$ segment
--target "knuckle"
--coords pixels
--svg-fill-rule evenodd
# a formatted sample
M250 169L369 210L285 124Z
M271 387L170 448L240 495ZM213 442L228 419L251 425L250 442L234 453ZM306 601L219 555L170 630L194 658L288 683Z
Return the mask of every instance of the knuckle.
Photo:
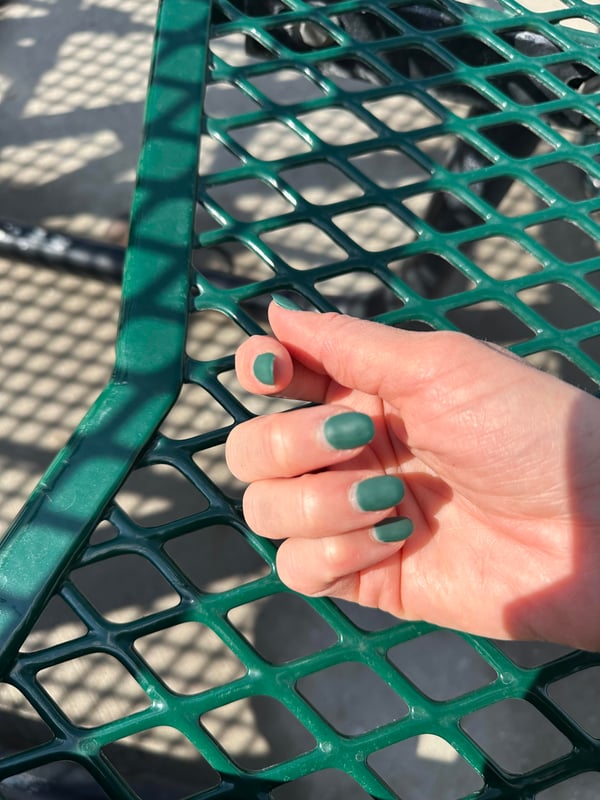
M322 578L324 583L329 584L352 571L352 567L355 555L354 549L348 542L345 536L339 536L335 537L328 537L322 541Z
M264 445L268 451L267 456L269 460L275 467L282 476L288 477L293 474L293 467L294 463L297 459L297 448L295 448L291 439L289 428L289 420L284 419L284 415L276 415L271 418L271 429Z
M260 535L266 535L267 531L264 518L264 511L261 492L259 484L251 484L244 492L242 503L244 518L251 530Z
M294 515L298 522L301 531L310 536L319 530L321 513L320 514L321 502L321 497L312 475L305 475L297 479L296 506Z

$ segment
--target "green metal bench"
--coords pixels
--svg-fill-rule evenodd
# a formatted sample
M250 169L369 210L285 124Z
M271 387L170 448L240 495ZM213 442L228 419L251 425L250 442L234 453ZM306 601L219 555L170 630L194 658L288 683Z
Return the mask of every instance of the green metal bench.
M595 392L600 382L600 200L599 7L570 0L542 14L512 0L480 6L371 0L320 3L163 0L160 8L124 284L114 377L55 461L0 546L0 698L12 697L36 722L32 740L20 739L0 753L0 797L10 800L62 788L60 797L173 798L370 797L568 798L597 796L600 779L600 732L573 713L564 686L581 693L600 665L598 654L560 652L524 662L517 647L368 615L329 600L303 600L283 590L274 571L274 548L244 527L237 490L215 476L229 429L258 410L233 381L233 349L245 336L266 331L264 310L274 290L320 310L340 309L402 327L458 328L508 344L516 352ZM166 601L140 615L112 616L103 607L116 563L147 570L165 586ZM123 502L129 482L169 473L187 487L191 505L167 519L140 520ZM421 795L407 765L417 743L434 744L465 770L464 788L451 796L438 786ZM280 648L260 643L261 611L253 632L240 623L240 609L268 604L280 614L303 615L317 645L294 649L295 628L282 623ZM521 715L533 715L548 744L543 761L514 766L490 741L489 727L504 725L504 739L518 741ZM338 703L353 704L352 686L376 693L388 714L343 724L322 699L318 682L325 676L346 693ZM61 604L75 631L56 643L32 644L37 624L51 604ZM237 579L210 584L193 577L196 559L210 575L215 535L227 542ZM183 389L202 395L189 435L179 436L169 424ZM166 681L162 670L194 653L198 636L206 645L193 682ZM77 685L60 682L69 667L102 690L84 715L72 704ZM251 726L270 714L280 720L263 755ZM431 676L414 673L411 658L431 642L436 656ZM461 689L456 647L483 675ZM88 593L79 579L87 570L99 572L100 596ZM228 727L246 721L251 732L228 748ZM124 767L123 742L133 743L141 763ZM110 706L127 685L135 703ZM437 692L434 672L456 688ZM229 656L213 670L210 653ZM164 764L176 761L179 783Z

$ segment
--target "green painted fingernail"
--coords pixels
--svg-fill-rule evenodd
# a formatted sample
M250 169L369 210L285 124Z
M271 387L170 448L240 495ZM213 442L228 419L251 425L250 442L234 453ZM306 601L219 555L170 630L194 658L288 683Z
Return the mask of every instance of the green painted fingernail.
M275 381L274 374L274 369L275 355L272 353L263 353L256 357L253 366L253 372L257 380L266 385L274 385Z
M374 537L380 542L385 543L391 543L403 541L409 538L413 532L414 528L413 521L405 517L393 517L384 520L373 527Z
M394 476L385 475L366 479L357 484L355 488L355 496L358 507L363 511L375 511L390 508L398 504L404 496L404 484L400 479Z
M375 434L374 423L368 415L357 412L347 412L338 414L327 419L324 425L324 432L325 438L329 445L338 450L345 450L363 446L372 440Z
M287 310L302 310L298 305L284 296L277 293L273 293L272 298L276 305Z

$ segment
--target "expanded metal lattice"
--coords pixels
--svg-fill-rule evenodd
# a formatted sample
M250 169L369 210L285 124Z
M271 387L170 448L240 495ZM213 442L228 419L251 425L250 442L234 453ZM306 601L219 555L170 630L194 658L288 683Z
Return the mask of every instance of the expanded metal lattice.
M564 0L543 14L510 0L487 7L374 0L335 2L162 0L127 260L115 376L43 480L0 547L1 698L4 733L0 734L0 797L21 798L34 791L63 797L158 798L425 798L574 797L579 776L600 778L600 729L572 710L571 693L585 698L585 678L597 677L600 655L562 652L525 661L503 644L362 614L358 609L324 600L304 600L283 590L274 572L274 546L249 532L241 519L238 489L222 469L222 447L232 424L279 405L246 397L233 380L234 347L249 334L267 332L264 309L274 290L320 310L340 309L402 327L457 328L511 345L515 351L594 391L600 382L600 265L599 12L594 4ZM410 772L419 754L435 740L438 763L454 764L452 777L436 786ZM543 739L542 758L522 758L524 719L533 738ZM149 510L138 500L150 486L163 505ZM419 647L434 653L426 670L414 670ZM154 587L149 597L138 597L139 586ZM593 780L579 790L598 796ZM502 727L501 747L489 733Z

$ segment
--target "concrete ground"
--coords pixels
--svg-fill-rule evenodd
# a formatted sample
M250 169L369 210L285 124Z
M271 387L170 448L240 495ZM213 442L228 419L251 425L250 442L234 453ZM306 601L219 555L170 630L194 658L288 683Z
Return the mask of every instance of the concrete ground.
M140 137L144 96L156 4L150 0L12 0L0 6L0 216L108 241L124 242ZM110 375L119 306L119 288L105 282L0 258L0 535L12 520L51 459L75 427ZM441 738L423 736L375 757L372 765L405 800L450 800L477 788L476 776ZM136 709L143 700L110 660L98 659L47 673L43 684L75 721L91 725ZM521 704L507 702L467 722L467 730L509 769L526 770L564 751L564 741ZM489 668L454 634L439 631L392 653L409 677L439 700L492 680ZM141 653L177 692L198 692L214 672L234 678L239 667L217 637L182 626L161 639L141 642ZM238 608L233 621L260 651L289 658L330 643L331 633L298 597ZM401 703L396 708L385 685L356 669L338 671L302 687L308 698L343 732L349 734L405 713ZM302 736L267 706L256 702L223 709L204 722L228 750L251 768L262 767L290 748L302 747ZM174 603L177 599L157 575L135 572L124 559L107 597L103 570L88 570L82 585L110 620L122 621ZM120 749L113 756L128 774L149 772L144 754L151 753L156 775L170 775L191 792L199 762L183 738L164 728ZM199 564L193 543L181 541L172 557L196 570L198 583L219 588L261 573L260 564L221 530L215 530L210 571ZM157 470L146 481L132 481L119 498L129 512L150 523L185 509L194 500ZM600 735L600 717L597 712L598 671L588 670L574 683L556 687L555 695L593 735ZM277 800L363 798L365 794L334 773L316 789L310 781L278 791ZM26 645L32 649L76 636L79 624L61 608L54 607ZM208 316L191 331L190 350L209 341L214 355L231 351L236 337ZM600 772L539 795L545 800L591 800L599 795ZM197 395L185 392L164 429L170 436L193 432L198 406ZM19 711L22 731L11 716L11 736L30 736L28 705L7 686L0 686L0 715ZM507 247L479 255L504 277L527 268ZM524 666L541 663L561 650L539 645L505 646L507 651ZM325 174L304 176L306 191L343 195L349 189ZM389 624L384 614L348 609L367 629ZM566 320L579 310L543 292L531 302L555 306ZM569 367L550 354L539 364L570 379ZM232 485L222 459L208 465L215 480ZM526 208L530 200L516 187L506 201L515 209ZM510 324L498 319L491 325L496 339L511 338ZM482 318L463 317L463 326L476 333ZM246 213L267 199L257 196L244 200ZM303 239L284 243L310 257ZM282 654L292 626L296 651ZM16 800L23 789L0 787ZM407 114L409 109L388 108L387 115ZM207 146L204 161L218 158ZM255 141L255 152L273 143ZM0 747L12 745L0 731ZM149 789L148 798L159 799L157 790ZM338 120L324 120L320 124L337 126Z

